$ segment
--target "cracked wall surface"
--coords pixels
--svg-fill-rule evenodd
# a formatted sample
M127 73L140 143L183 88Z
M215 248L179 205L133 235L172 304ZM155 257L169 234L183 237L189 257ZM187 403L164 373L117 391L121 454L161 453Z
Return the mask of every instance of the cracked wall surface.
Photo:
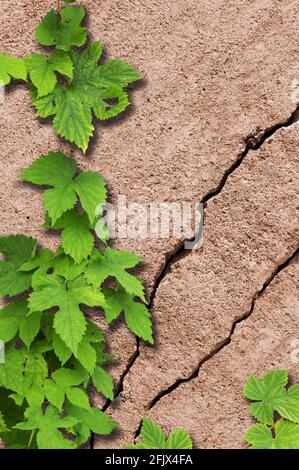
M298 255L295 260L275 277L262 296L257 300L250 318L237 325L230 344L213 357L200 369L198 377L178 387L174 392L161 399L150 411L149 416L170 431L175 426L183 427L190 429L196 448L238 448L243 446L242 437L249 426L254 422L248 410L248 403L242 396L242 390L245 382L251 374L263 375L273 368L285 368L291 371L290 377L293 382L297 383L299 379L298 353L299 298L298 293L299 271L299 260Z
M291 96L293 79L299 79L298 52L298 0L155 0L148 2L137 0L83 0L89 15L87 23L93 40L101 40L106 46L105 57L118 57L126 60L145 74L144 82L131 91L132 106L126 115L109 124L96 124L96 137L86 158L73 148L72 153L81 168L100 171L107 180L112 202L122 193L129 202L196 202L209 199L215 189L219 196L210 199L205 210L205 240L201 250L186 255L161 276L166 261L176 254L182 240L115 240L113 246L134 250L145 260L142 275L146 283L148 299L152 299L157 346L150 348L142 344L138 359L135 339L119 321L108 334L111 350L117 358L110 366L116 384L126 372L118 399L108 410L119 423L122 428L109 439L96 440L95 446L117 447L132 439L151 401L181 379L188 379L201 361L219 347L230 335L233 322L250 312L253 299L275 272L297 250L298 232L296 205L298 201L298 124L280 130L276 128L289 124L298 103ZM54 134L51 124L36 120L25 85L8 88L0 119L0 151L2 184L0 189L1 235L20 232L39 238L46 246L55 247L59 239L44 232L41 193L18 181L19 173L41 154L69 148ZM55 4L49 0L2 0L0 7L0 38L2 51L20 56L40 50L34 40L34 29L46 10ZM226 445L221 437L212 442L194 425L194 437L198 445ZM166 396L153 409L162 417ZM178 420L177 414L165 419L166 427ZM195 394L189 398L195 411L199 405ZM99 406L106 404L102 397L96 395L94 399ZM263 143L263 137L270 128L274 134ZM263 144L259 150L247 152L257 142ZM102 327L101 312L94 314ZM179 403L180 386L174 393Z
M110 412L115 419L123 424L116 440L112 438L112 444L117 446L132 440L142 417L158 395L181 379L187 379L202 361L230 337L233 323L247 316L251 311L253 301L275 274L279 266L283 266L298 250L299 231L298 214L298 169L299 159L296 148L299 143L298 123L289 128L280 130L257 151L250 151L243 163L230 177L222 192L208 204L205 213L205 239L201 250L191 252L172 266L160 285L154 303L155 326L157 342L155 348L141 346L140 355L124 381L124 390L111 407ZM108 444L101 440L99 446Z

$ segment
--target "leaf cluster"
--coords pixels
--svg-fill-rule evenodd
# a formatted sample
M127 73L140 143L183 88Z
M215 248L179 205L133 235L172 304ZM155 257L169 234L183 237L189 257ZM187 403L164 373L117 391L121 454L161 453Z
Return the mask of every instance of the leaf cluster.
M245 434L244 439L252 449L299 449L299 384L294 385L287 388L288 380L288 370L273 370L260 379L253 375L247 381L244 387L244 396L253 402L249 408L251 413L258 423L253 425Z
M46 225L49 230L61 230L61 244L55 253L39 246L33 238L22 235L0 237L0 251L4 257L0 264L0 295L7 298L7 304L0 312L0 339L6 342L5 363L0 365L0 435L8 447L73 448L82 445L89 437L91 432L103 435L111 433L115 426L112 420L100 410L91 406L87 390L91 384L108 399L113 400L113 381L103 366L112 357L105 352L105 341L103 333L89 317L87 307L97 307L105 316L107 323L111 323L123 313L128 329L146 341L153 342L150 314L145 304L144 290L141 280L128 271L140 263L140 259L132 253L115 250L106 245L106 236L99 249L95 244L95 222L100 219L98 207L106 201L105 182L99 174L92 172L79 172L74 162L61 153L50 153L36 160L21 176L22 180L46 187L43 196L46 213ZM109 288L105 287L106 280L111 280Z
M105 63L99 64L103 51L102 45L97 42L87 44L87 31L82 25L85 15L84 7L70 5L61 9L59 14L53 9L43 18L36 31L35 36L40 45L54 48L47 54L33 53L21 60L7 55L0 54L0 80L5 85L9 83L12 77L25 80L29 77L30 89L33 104L39 117L44 118L52 117L54 129L58 135L73 143L85 152L94 130L93 121L94 116L100 120L111 119L124 111L130 105L128 95L124 90L128 85L142 78L140 74L132 67L122 60L109 60Z

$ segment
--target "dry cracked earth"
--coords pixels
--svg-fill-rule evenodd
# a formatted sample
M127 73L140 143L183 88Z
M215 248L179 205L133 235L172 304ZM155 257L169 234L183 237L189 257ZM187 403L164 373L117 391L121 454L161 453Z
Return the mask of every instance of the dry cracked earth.
M299 84L299 0L84 0L88 15L88 26L93 40L100 40L106 45L105 56L125 59L146 75L143 83L131 90L132 108L124 116L109 124L96 124L96 137L86 157L72 149L80 168L100 171L108 182L112 203L120 193L130 202L204 202L204 241L197 250L184 250L184 239L114 240L114 247L136 251L144 260L143 277L153 315L156 343L154 347L137 342L120 320L107 333L111 350L116 357L110 369L116 384L117 397L113 405L94 394L92 399L119 423L119 430L108 438L95 438L91 444L95 448L118 448L138 438L141 418L148 415L167 431L183 426L190 432L196 448L238 448L243 446L242 436L251 422L246 401L242 396L242 386L250 374L262 374L273 368L288 368L293 381L299 381L299 311L298 214L299 124L298 120ZM67 148L56 136L50 124L36 120L25 85L8 88L1 114L0 139L1 178L0 202L2 235L20 232L39 238L44 245L54 248L59 241L41 228L44 216L40 193L17 180L18 176L38 155ZM20 56L39 50L33 38L36 25L55 0L2 0L0 7L0 38L2 51Z

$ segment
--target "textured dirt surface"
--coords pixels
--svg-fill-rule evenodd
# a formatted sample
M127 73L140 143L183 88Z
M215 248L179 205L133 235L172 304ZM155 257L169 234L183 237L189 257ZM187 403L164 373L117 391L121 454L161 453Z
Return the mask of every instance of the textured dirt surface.
M129 202L197 202L207 198L215 190L221 194L209 202L206 209L205 240L202 249L188 254L160 279L166 260L174 255L181 240L115 240L115 246L138 252L145 260L143 273L148 295L153 304L157 345L152 349L142 345L139 358L131 365L130 358L136 350L136 341L119 322L109 334L112 352L120 359L111 367L116 383L128 364L132 366L123 383L124 390L109 411L120 424L121 430L110 439L97 441L96 446L117 447L132 439L147 408L157 395L180 379L189 377L203 359L229 338L233 322L251 312L253 299L277 270L296 251L298 238L298 124L276 132L276 128L288 123L297 106L291 84L299 77L298 54L298 0L222 0L155 0L149 3L138 0L83 0L88 12L88 25L93 40L101 40L106 46L105 56L125 59L145 74L145 81L131 92L133 106L125 116L110 124L96 126L96 137L86 158L73 149L73 153L81 168L99 170L108 182L112 203L122 193ZM1 171L0 205L2 214L1 234L23 232L38 238L47 246L54 247L58 239L42 231L43 211L39 192L18 181L18 174L40 154L67 148L55 135L50 124L35 119L26 87L8 88L0 119L0 149ZM238 446L248 419L246 405L239 395L239 429L232 418L223 424L234 442L227 443L213 420L216 397L213 381L221 382L228 401L238 393L232 384L229 388L215 357L211 366L214 376L199 384L200 391L195 390L197 380L191 381L157 403L152 411L165 427L182 423L183 406L187 406L182 390L191 387L188 405L189 427L197 446ZM0 38L2 51L20 56L39 50L33 38L37 23L54 1L28 0L2 0L0 6ZM258 363L250 349L244 372L236 351L236 363L229 370L242 380ZM286 363L283 340L273 352L273 359L265 360L265 369ZM298 299L298 291L286 275L284 293ZM259 340L261 333L256 320L247 341ZM244 151L257 142L264 145L257 151ZM203 393L210 411L200 409ZM269 128L274 132L270 140L263 141ZM272 305L271 299L266 309L270 316ZM100 397L95 397L99 406L105 404ZM211 428L199 426L205 419ZM290 312L297 303L290 299ZM214 437L210 437L210 428L216 430Z

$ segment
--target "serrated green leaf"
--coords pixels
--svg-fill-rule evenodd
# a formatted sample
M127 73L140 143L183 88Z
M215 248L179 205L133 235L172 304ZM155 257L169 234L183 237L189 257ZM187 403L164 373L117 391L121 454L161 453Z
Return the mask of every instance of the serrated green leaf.
M19 269L19 271L27 271L25 272L31 271L44 267L48 269L51 265L53 261L53 256L50 250L46 249L41 249L30 260L22 265Z
M41 406L44 400L45 393L43 389L44 383L48 374L48 366L46 361L42 354L30 351L26 352L26 361L24 371L24 377L23 394L30 406L31 405L37 405Z
M80 47L86 42L87 34L85 29L80 26L85 14L83 7L66 7L61 10L61 20L56 15L54 9L50 10L49 12L37 28L35 36L37 40L41 45L48 46L56 46L56 48L65 51L69 51L73 45Z
M92 287L87 285L86 281L82 278L75 279L74 281L70 281L67 285L60 280L52 280L50 275L49 284L44 286L40 291L34 292L29 296L29 306L31 312L39 311L49 309L55 306L59 308L54 320L54 326L56 333L60 335L61 339L65 342L66 346L76 355L77 354L78 346L82 340L86 327L86 321L79 305L84 304L91 307L96 306L101 306L105 303L103 294L95 291Z
M78 348L77 357L78 360L89 373L92 374L95 368L96 364L96 352L94 348L86 338L83 338Z
M102 87L106 86L107 88L113 85L122 88L128 85L133 82L141 79L142 75L137 72L134 68L122 60L114 59L115 60L110 60L105 63L98 68L98 73L97 77L99 81L101 81Z
M19 327L18 320L13 315L15 311L16 307L15 303L10 305L8 305L2 309L1 308L0 315L0 340L7 342L14 338L14 337L18 331Z
M94 128L92 121L92 110L98 119L104 120L114 117L125 110L129 104L128 96L123 90L128 84L140 79L141 75L130 66L121 60L112 60L103 65L97 65L102 52L102 46L97 43L92 43L83 51L70 51L70 57L73 63L73 78L67 83L56 85L46 99L44 97L40 98L36 89L31 92L33 103L40 117L54 116L53 125L58 135L74 143L85 152L88 146L89 140L93 134Z
M144 418L142 422L141 435L142 440L144 445L149 449L164 449L166 446L166 439L165 435L160 426L159 426L148 418Z
M36 440L37 438L38 449L70 449L76 447L74 443L69 440L65 439L59 429L69 429L76 425L78 421L76 418L70 417L62 418L54 407L50 406L46 409L44 415L40 408L35 408L29 409L26 413L27 421L16 425L15 428L21 430L31 430L38 429Z
M98 366L94 371L92 378L93 383L97 390L99 392L112 401L114 400L114 386L112 378L103 368Z
M54 116L56 113L56 109L55 100L58 99L59 93L59 88L57 85L52 92L42 98L38 98L38 92L36 88L31 84L30 90L30 94L34 105L36 109L37 116L42 118L46 118L50 116Z
M70 402L76 406L84 408L88 410L90 409L89 399L86 393L82 389L75 387L82 383L82 377L80 373L74 369L62 368L55 371L52 375L52 379L47 380L44 387L46 396L50 403L57 408L61 413L62 407L66 397L67 397Z
M25 291L30 287L32 274L18 271L20 267L34 255L36 248L36 240L22 235L14 235L16 236L0 237L0 252L4 254L7 260L3 261L0 261L0 296L15 296Z
M63 229L61 236L62 244L65 253L71 256L78 265L91 254L94 243L94 239L92 234L89 220L86 212L81 215L76 212L76 210L72 210L63 214L63 215L55 224L52 228L59 229Z
M66 395L69 401L74 405L88 410L90 409L90 405L88 395L82 390L78 388L70 388L66 393Z
M85 267L88 261L86 259L77 265L71 257L64 254L58 256L54 261L53 266L55 274L65 278L66 280L71 281L75 279L80 276L80 274L84 273Z
M288 382L288 372L285 370L274 370L265 375L261 380L252 375L247 381L244 388L244 396L257 402L250 405L250 410L254 417L256 417L262 424L273 424L274 420L274 411L278 411L282 416L292 421L299 423L299 386L290 387L287 391L285 387Z
M130 104L128 96L122 89L115 86L110 86L109 88L101 90L97 93L93 102L92 101L92 106L96 117L101 120L107 120L116 116L123 112Z
M119 288L117 291L113 289L103 289L106 301L106 305L104 308L106 320L108 324L110 323L119 316L121 312L124 312L126 324L133 333L152 344L154 343L153 336L151 314L145 305L135 301L133 297L125 292L123 289Z
M53 255L50 250L46 249L41 249L38 253L27 262L22 265L19 269L19 271L30 272L30 270L32 275L31 286L34 290L41 284L46 277L49 269L53 268L55 260Z
M54 330L53 333L53 342L54 352L61 362L62 366L63 365L69 360L72 355L72 351L68 348L64 342L60 337Z
M80 99L74 89L70 88L67 90L63 90L59 97L59 102L56 102L56 114L53 123L54 128L59 136L64 138L71 142L75 143L85 153L87 149L90 137L93 135L94 127L92 123L92 116L90 108L86 102Z
M7 345L5 353L5 363L0 365L0 385L1 385L8 389L16 392L22 395L23 389L23 381L24 359L23 351L15 349L14 345Z
M101 435L109 435L116 427L116 425L109 416L102 411L96 408L92 408L88 411L70 404L67 404L66 408L69 415L72 416L78 420L78 425L77 425L79 437L78 440L78 445L83 444L88 439L90 435L90 431L96 434Z
M75 189L79 197L82 207L86 212L89 218L90 223L93 223L96 215L96 211L98 206L106 202L107 193L104 180L100 174L93 172L84 172L77 177L75 181Z
M21 177L22 181L27 181L37 185L61 186L65 186L70 183L77 170L75 162L60 152L50 152L46 155L43 155L33 162L27 169L22 172Z
M274 426L274 437L270 428L263 424L256 424L251 427L244 436L244 440L251 444L250 449L299 449L299 425L285 420L278 420Z
M24 61L13 56L0 53L0 85L8 85L10 82L12 77L16 79L20 79L26 81L27 73Z
M288 388L286 395L280 398L276 402L276 408L280 415L287 419L296 423L299 423L299 383Z
M129 252L115 250L107 247L93 260L89 264L86 269L86 278L89 283L95 286L101 286L104 281L109 277L114 277L128 294L132 296L137 296L145 302L144 289L143 285L140 279L130 274L126 270L134 267L141 262L140 258L134 254Z
M0 310L0 339L5 342L7 342L14 338L14 337L19 330L20 339L25 343L28 349L37 335L40 328L41 318L41 313L37 313L28 317L29 310L26 301L21 300L12 303Z
M57 83L57 77L55 72L58 72L67 78L71 79L73 75L73 64L69 56L62 51L56 51L48 56L41 54L32 54L25 59L25 64L30 77L31 81L37 90L37 98L44 97L53 91Z
M49 379L48 378L45 382L44 387L45 394L48 401L61 412L65 399L65 393L64 388L56 384L53 380Z
M53 186L53 189L48 189L43 195L45 207L50 216L53 223L68 210L73 208L77 200L74 188L73 178L77 169L74 161L68 158L63 154L59 152L49 152L49 154L41 157L32 163L32 165L21 174L21 179L38 185L42 185Z
M192 449L193 447L192 441L187 431L183 429L178 429L172 432L171 432L167 440L166 444L166 448L169 449Z
M82 207L88 215L91 225L95 219L97 206L106 202L106 191L104 179L98 173L92 172L84 172L74 179L77 169L75 164L72 160L61 153L50 152L47 156L42 156L37 160L27 169L21 175L22 180L31 182L35 184L53 186L53 189L45 190L44 197L45 207L51 219L53 224L67 211L74 208L78 196Z
M186 430L182 429L178 429L172 432L166 441L166 436L161 427L148 418L144 418L142 422L141 433L141 441L136 444L126 445L125 448L128 449L192 449L192 442L190 437Z
M40 329L41 322L41 318L42 314L40 312L36 312L33 314L28 316L25 320L25 317L20 324L20 331L19 329L20 338L29 349L36 336L37 336Z

